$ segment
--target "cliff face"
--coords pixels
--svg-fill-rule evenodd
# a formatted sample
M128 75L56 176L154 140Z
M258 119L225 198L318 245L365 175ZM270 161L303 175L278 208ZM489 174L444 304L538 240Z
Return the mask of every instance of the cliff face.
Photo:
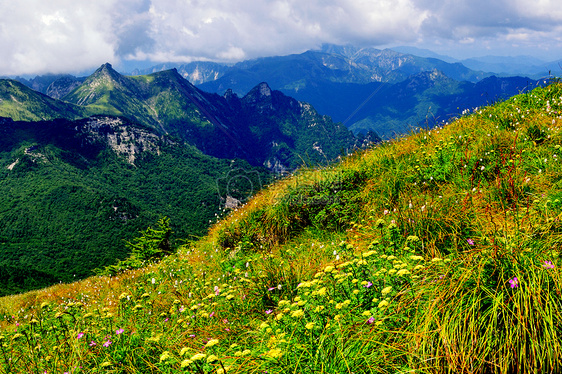
M115 153L125 158L129 164L135 165L135 161L139 154L146 151L160 155L159 143L161 142L160 137L155 134L137 127L127 125L122 119L113 117L94 117L87 120L81 128L77 125L77 130L85 132L88 138L92 140L105 142Z

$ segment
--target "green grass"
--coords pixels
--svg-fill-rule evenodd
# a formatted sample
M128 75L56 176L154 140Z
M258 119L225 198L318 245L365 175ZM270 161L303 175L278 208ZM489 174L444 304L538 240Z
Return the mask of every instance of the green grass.
M422 131L353 155L334 166L316 170L303 170L264 189L245 205L215 225L203 239L182 247L159 263L111 277L93 277L83 281L0 299L1 333L0 372L11 373L112 373L430 373L523 373L560 372L562 311L559 247L562 236L561 156L562 85L554 84L488 107L478 109L441 128Z

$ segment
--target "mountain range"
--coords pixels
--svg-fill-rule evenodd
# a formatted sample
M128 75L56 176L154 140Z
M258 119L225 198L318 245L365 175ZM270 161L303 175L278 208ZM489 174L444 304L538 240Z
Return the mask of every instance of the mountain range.
M222 96L233 93L243 96L262 82L267 82L268 86L300 101L309 103L319 112L329 116L336 122L341 122L356 134L370 132L376 133L380 138L388 139L420 126L429 127L445 122L466 110L504 99L544 83L539 77L548 75L548 66L554 66L555 62L548 64L530 57L506 58L478 58L460 61L423 50L404 48L389 49L361 48L346 46L325 45L320 49L287 56L276 56L245 61L232 65L203 61L181 64L165 63L146 69L133 71L133 75L142 74L147 75L175 68L178 74L205 92L214 92ZM73 89L83 82L84 78L72 78L68 76L47 76L23 82L33 87L43 87L43 93L52 95L56 98L63 98ZM501 66L513 68L509 72L529 72L528 76L507 76ZM496 73L490 72L487 68L497 68Z
M108 265L129 255L124 241L130 241L140 229L145 228L163 216L170 217L175 238L190 238L202 235L210 223L226 211L237 207L279 174L283 175L304 164L315 165L328 162L370 139L355 137L345 126L317 113L309 104L298 101L270 88L265 82L259 84L242 97L230 91L223 96L206 93L193 86L174 69L143 76L122 76L107 63L58 100L33 90L15 80L0 80L0 194L4 197L0 203L0 294L10 294L91 275L93 269Z

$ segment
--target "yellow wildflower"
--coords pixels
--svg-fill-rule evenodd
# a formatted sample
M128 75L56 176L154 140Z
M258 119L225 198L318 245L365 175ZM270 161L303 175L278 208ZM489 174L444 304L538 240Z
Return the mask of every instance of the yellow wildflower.
M266 357L275 358L280 358L283 354L282 350L278 348L276 348L269 350L265 355Z
M217 339L213 339L209 340L206 344L205 347L211 347L219 343L219 340Z
M292 312L291 313L291 317L298 318L303 316L304 315L304 311L300 309L298 309Z
M386 287L381 291L382 295L385 295L391 292L392 288L392 286L387 286L389 287Z
M399 276L405 275L410 273L411 272L407 269L402 269L398 271L396 275Z
M198 353L193 356L192 356L190 360L194 362L202 359L206 357L206 354L200 353Z

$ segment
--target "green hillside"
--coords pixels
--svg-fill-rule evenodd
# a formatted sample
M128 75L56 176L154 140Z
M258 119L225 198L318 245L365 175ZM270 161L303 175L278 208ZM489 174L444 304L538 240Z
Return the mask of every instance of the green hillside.
M147 129L123 119L108 117L92 117L81 121L15 122L0 118L0 193L3 197L0 203L0 295L15 293L63 282L67 282L93 275L92 269L112 264L128 256L130 249L126 245L139 231L154 223L163 215L170 218L175 238L192 239L205 233L209 224L224 207L225 191L221 197L218 184L240 169L256 173L259 180L268 181L263 170L253 168L243 161L220 160L207 156L190 146L173 141L168 137L155 135ZM236 196L242 202L244 197Z
M0 299L2 353L0 367L5 373L49 372L118 373L508 373L560 372L562 368L562 285L560 277L561 204L562 84L556 83L473 112L444 127L414 133L344 159L339 165L315 170L303 170L264 189L247 204L216 224L200 241L186 245L157 264L111 277L94 277L78 282Z
M59 118L72 119L76 119L84 117L90 113L87 109L57 100L51 98L31 89L20 83L14 80L0 79L0 117L7 117L17 121L34 121L49 120Z

